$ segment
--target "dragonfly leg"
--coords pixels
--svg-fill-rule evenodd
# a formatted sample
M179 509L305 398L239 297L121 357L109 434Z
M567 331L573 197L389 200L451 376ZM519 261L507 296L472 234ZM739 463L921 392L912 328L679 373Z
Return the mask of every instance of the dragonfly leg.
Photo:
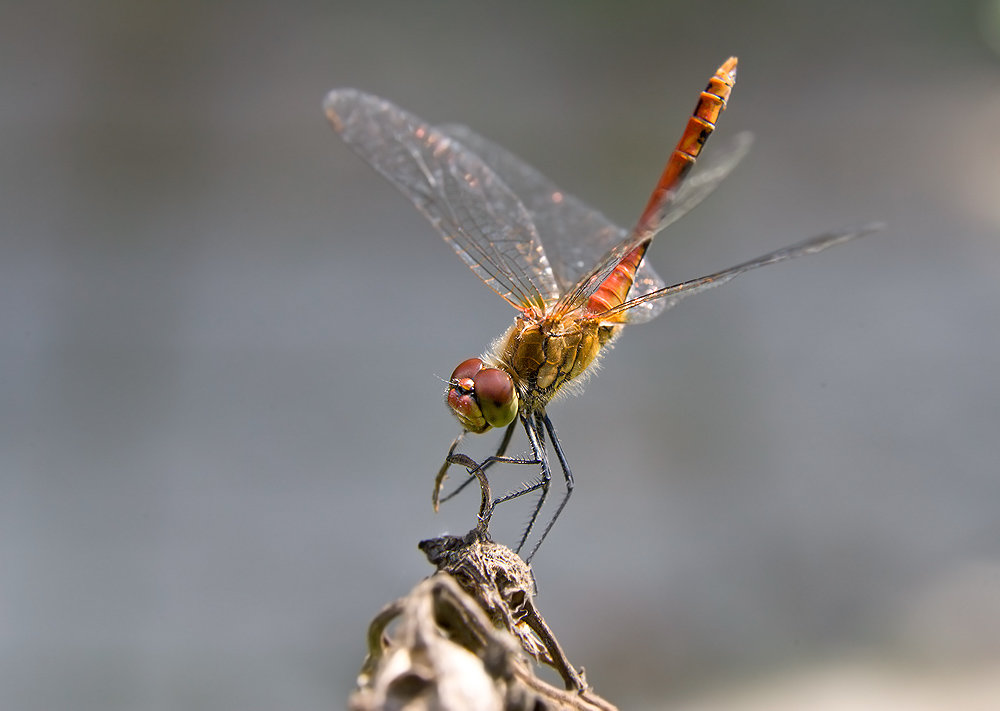
M452 454L449 461L467 467L470 475L469 482L473 476L480 482L481 490L481 501L476 530L479 534L484 535L488 532L488 526L492 516L493 507L491 490L485 472L486 466L478 464L476 461L464 454Z
M464 437L465 432L461 433L453 442L436 479L433 501L436 511L440 502L446 501L456 495L475 479L479 480L481 488L481 504L479 514L479 523L476 528L482 533L486 533L495 505L539 488L540 484L535 484L526 489L517 491L491 501L490 486L485 473L493 464L500 463L535 465L541 464L539 460L504 456L512 438L516 424L515 420L507 429L499 445L496 453L479 462L465 454L454 452ZM439 496L448 469L452 464L463 466L468 470L469 478L452 492L443 498ZM529 426L526 418L521 418L527 430Z
M444 462L435 480L435 487L432 499L435 511L437 511L439 505L453 498L463 491L474 479L474 468L484 471L502 458L506 451L512 438L516 424L516 420L508 426L500 442L496 454L480 463L473 463L471 469L468 465L469 458L461 454L456 454L455 450L465 436L465 430L455 439L449 449ZM449 467L453 464L466 466L470 476L451 492L444 496L440 496Z
M546 413L540 413L537 417L544 426L557 457L565 479L566 491L555 512L525 561L529 564L565 507L574 489L575 481L552 423Z
M531 460L517 460L517 463L538 465L541 469L540 475L538 479L526 483L519 488L504 495L493 501L491 509L497 505L537 490L542 490L526 527L514 552L520 552L533 528L546 499L551 479L550 471L544 445L544 431L541 424L541 416L536 412L534 416L534 421L522 412L521 419L535 458Z
M479 517L479 530L485 532L496 506L536 491L540 494L515 550L521 552L535 525L547 498L551 482L551 472L545 446L546 432L553 444L566 482L566 492L525 562L530 562L567 503L574 487L574 479L553 426L547 415L542 412L535 412L531 414L520 413L520 419L532 450L532 459L504 456L514 433L515 422L508 427L495 454L478 463L467 455L455 451L464 436L464 432L453 442L436 480L434 496L435 509L439 503L452 498L465 488L476 477L480 482L483 496ZM495 463L503 463L540 466L540 473L538 477L488 503L490 488L484 472ZM445 497L439 496L447 470L452 464L466 467L470 477Z

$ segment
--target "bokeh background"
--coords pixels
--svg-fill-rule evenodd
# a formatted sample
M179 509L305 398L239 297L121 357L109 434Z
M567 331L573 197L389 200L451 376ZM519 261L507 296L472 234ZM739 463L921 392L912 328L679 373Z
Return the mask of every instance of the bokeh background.
M828 229L886 220L887 231L809 259L757 272L684 303L655 322L628 330L584 394L549 408L577 474L577 493L535 561L540 607L573 660L605 696L628 708L965 708L1000 696L1000 120L1000 2L987 1L495 3L59 3L3 3L0 18L0 705L5 709L330 709L344 706L363 656L365 627L376 611L429 573L416 541L473 526L475 495L431 512L431 480L457 427L442 405L442 378L503 330L513 313L468 271L410 205L339 143L320 110L326 90L353 85L384 96L432 121L461 121L503 144L623 225L636 217L702 86L726 56L740 55L740 79L710 151L747 128L758 138L750 156L709 200L658 240L648 257L669 282L692 278ZM511 506L497 513L495 535L513 544L527 511Z

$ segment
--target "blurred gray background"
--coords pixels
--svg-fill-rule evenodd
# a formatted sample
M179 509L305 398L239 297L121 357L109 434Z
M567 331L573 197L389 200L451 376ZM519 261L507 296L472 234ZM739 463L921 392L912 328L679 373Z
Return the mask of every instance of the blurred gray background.
M457 426L442 404L442 377L504 330L513 312L469 272L415 210L341 144L320 112L326 90L351 85L385 96L433 122L461 121L502 143L622 225L635 220L707 77L732 53L740 57L739 82L709 151L746 128L757 134L753 153L706 203L659 238L648 257L669 282L692 278L825 230L885 219L887 231L822 255L757 272L684 303L653 323L628 329L584 394L549 408L578 477L577 493L535 561L540 606L572 659L606 697L630 708L737 708L741 695L709 700L743 684L774 686L833 667L963 680L1000 660L1000 140L1000 3L990 2L506 3L487 10L468 3L5 3L0 13L0 703L5 710L342 708L363 657L365 628L376 611L429 573L416 541L474 525L475 495L431 511L431 482ZM513 544L528 511L511 506L497 513L495 535ZM519 481L522 471L496 472L496 487Z

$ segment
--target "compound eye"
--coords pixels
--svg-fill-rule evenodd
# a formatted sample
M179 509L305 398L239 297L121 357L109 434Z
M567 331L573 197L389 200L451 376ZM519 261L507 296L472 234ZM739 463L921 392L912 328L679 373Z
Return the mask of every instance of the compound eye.
M467 379L472 380L478 372L483 368L483 363L481 359L477 358L470 358L459 364L455 369L450 379L451 383L457 383Z
M494 368L482 368L473 378L475 396L482 414L490 425L497 428L505 426L512 422L518 412L518 400L516 391L512 380L508 374L502 370Z
M476 433L482 433L488 430L491 426L481 410L476 398L474 376L482 370L483 362L478 358L471 358L459 364L454 371L450 379L446 396L447 404L458 419L465 430Z

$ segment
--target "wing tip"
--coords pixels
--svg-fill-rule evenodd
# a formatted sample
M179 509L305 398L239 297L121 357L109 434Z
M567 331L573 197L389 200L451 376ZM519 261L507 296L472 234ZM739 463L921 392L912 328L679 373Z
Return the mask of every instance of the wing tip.
M359 90L351 88L338 88L328 92L324 98L322 104L325 115L338 133L342 132L344 127L344 115L349 108L351 103L356 103L367 95Z

